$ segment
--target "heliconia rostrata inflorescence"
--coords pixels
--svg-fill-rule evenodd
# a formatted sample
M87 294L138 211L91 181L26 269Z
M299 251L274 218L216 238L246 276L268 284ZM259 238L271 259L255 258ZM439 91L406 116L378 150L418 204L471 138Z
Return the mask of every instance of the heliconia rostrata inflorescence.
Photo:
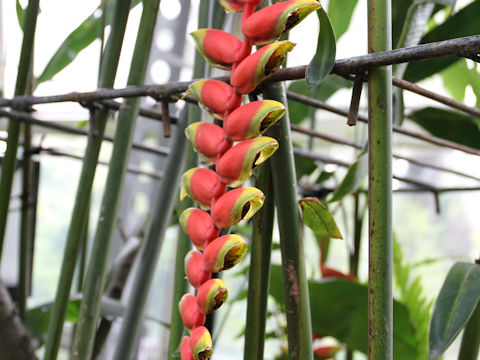
M318 1L306 0L290 0L277 3L254 12L261 0L218 0L227 12L242 12L242 25L243 41L231 34L216 29L200 29L192 32L198 50L211 66L231 71L230 84L211 79L197 81L190 86L189 91L197 98L199 105L217 119L223 121L223 127L210 123L197 122L190 125L185 132L195 150L207 164L215 166L215 171L205 168L195 168L187 170L182 178L181 198L188 195L202 208L189 208L180 215L180 223L191 239L197 250L193 250L185 257L185 269L187 278L196 291L196 295L185 294L178 305L185 326L190 335L183 338L180 347L181 360L206 360L212 355L212 341L209 332L204 326L205 316L219 308L228 297L227 287L221 279L211 279L211 274L233 267L246 253L247 245L244 239L234 234L220 236L220 230L252 217L263 205L264 195L259 189L252 187L241 187L252 174L253 170L267 160L279 148L276 139L260 135L284 115L285 107L281 103L271 100L255 101L242 105L243 96L254 90L259 84L275 72L284 62L286 55L295 45L288 41L276 41L283 35L321 5ZM253 45L265 45L251 55ZM228 187L235 188L227 192Z

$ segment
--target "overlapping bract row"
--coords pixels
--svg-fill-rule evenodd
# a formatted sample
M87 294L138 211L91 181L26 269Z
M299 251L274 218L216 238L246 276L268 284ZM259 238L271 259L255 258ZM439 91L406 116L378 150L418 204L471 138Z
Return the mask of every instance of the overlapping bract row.
M264 195L259 189L252 187L241 187L250 177L255 169L267 160L278 149L278 142L273 138L261 135L284 115L285 107L281 103L271 100L259 100L242 105L243 95L248 94L278 69L285 60L287 53L296 45L288 41L277 41L284 34L321 5L318 1L306 0L287 0L254 12L261 0L219 0L227 12L242 12L242 25L243 41L231 34L216 29L200 29L192 33L197 49L211 66L231 71L230 84L211 79L197 81L190 86L189 90L197 99L200 106L216 119L222 122L223 127L212 123L197 122L190 125L185 132L193 147L208 166L212 165L215 170L204 168L193 168L186 171L182 178L181 198L188 196L201 207L187 209L180 216L180 223L196 247L185 257L185 270L187 278L196 291L196 295L185 294L178 305L182 319L190 335L183 338L180 348L180 360L207 359L212 355L212 344L210 335L204 326L206 315L218 309L227 299L228 291L224 282L217 278L211 278L212 274L234 267L246 253L247 245L244 239L234 234L220 236L220 231L252 217L263 206ZM265 45L258 50L251 54L252 46Z

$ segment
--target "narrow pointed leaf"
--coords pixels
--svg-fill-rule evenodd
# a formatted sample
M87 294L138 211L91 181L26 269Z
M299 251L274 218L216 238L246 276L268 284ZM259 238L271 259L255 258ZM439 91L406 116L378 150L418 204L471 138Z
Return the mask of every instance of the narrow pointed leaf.
M456 111L446 110L438 108L428 107L415 112L409 115L410 119L422 127L433 135L468 146L478 149L480 149L480 121L478 118L461 113Z
M366 153L361 155L357 161L353 164L349 168L347 173L342 181L334 193L332 198L330 202L341 200L344 196L358 189L362 185L366 178L368 174L368 154Z
M329 74L335 63L336 49L335 36L329 19L327 13L321 8L316 12L319 19L320 29L318 39L316 52L306 71L306 81L308 86L313 87L319 85Z
M476 264L456 262L450 270L441 289L434 306L430 324L429 343L429 360L437 360L453 341L461 330L462 330L472 314L480 298L480 265Z
M342 35L346 32L350 24L353 13L357 4L358 0L344 0L340 1L338 0L336 1L330 1L328 4L328 16L330 17L336 39L338 41Z
M23 26L24 10L22 6L21 5L19 0L17 0L16 3L16 12L19 25L23 31Z
M304 198L299 201L299 203L302 208L303 222L315 233L321 236L325 236L332 238L343 239L343 238L339 230L333 217L325 206L316 198Z

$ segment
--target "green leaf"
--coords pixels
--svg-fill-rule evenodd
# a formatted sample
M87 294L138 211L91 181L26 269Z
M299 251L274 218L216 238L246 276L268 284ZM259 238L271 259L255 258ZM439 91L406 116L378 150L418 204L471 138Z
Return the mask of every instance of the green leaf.
M343 239L341 234L333 217L325 206L316 198L304 198L299 201L299 203L302 208L303 221L312 231L320 236L327 236L331 238Z
M299 156L295 156L295 165L297 181L299 181L301 177L305 175L309 175L315 170L317 166L315 164L314 160Z
M432 30L422 38L421 43L427 43L461 37L480 34L480 21L478 21L478 15L480 12L480 0L476 0L449 18L443 23ZM441 71L460 59L456 57L451 56L412 62L408 66L404 78L409 81L413 82L417 82Z
M313 332L334 337L351 349L360 351L366 354L368 350L368 286L340 279L317 282L309 280L309 289ZM408 311L404 305L394 300L393 309L393 350L395 359L417 359L413 327L409 320ZM271 269L270 288L270 293L280 305L284 304L284 299L281 266L273 265Z
M17 0L16 3L16 12L19 25L23 32L24 27L23 22L24 14L24 10L21 5L19 0Z
M317 99L321 101L325 101L336 92L340 89L345 88L349 88L352 86L352 82L336 75L330 75L317 87L313 88L307 88L305 80L292 81L288 87L288 91L290 91ZM293 101L288 100L288 106L291 123L299 125L305 118L309 117L310 113L309 106Z
M338 41L342 35L346 32L350 24L353 13L357 4L358 0L337 0L335 1L330 1L328 4L328 15L331 21L336 39Z
M440 73L445 87L449 92L453 98L461 102L464 101L466 89L470 84L477 98L477 107L480 103L480 75L477 71L477 66L476 62L471 70L467 65L466 59L461 59L447 68Z
M336 49L335 36L329 19L327 14L323 8L321 8L316 12L319 19L320 28L317 45L316 53L308 66L306 72L306 81L308 86L314 87L320 84L329 74L335 63Z
M411 113L408 117L413 121L435 136L478 149L480 149L480 121L476 118L459 112L437 108L430 107Z
M400 294L400 299L407 308L409 312L410 319L413 325L418 355L418 360L426 360L428 357L427 343L428 345L428 329L430 317L430 312L433 302L426 299L423 295L423 291L420 278L418 277L412 279L411 272L411 265L404 261L403 256L402 249L394 234L393 241L393 270L395 282Z
M476 264L456 262L450 270L441 289L437 299L435 303L430 324L429 345L429 359L433 360L438 359L453 341L466 324L473 312L480 298L480 265Z
M352 192L356 191L364 182L368 174L368 153L362 154L355 163L351 165L342 181L334 193L333 196L329 202L332 202L340 200L345 196Z

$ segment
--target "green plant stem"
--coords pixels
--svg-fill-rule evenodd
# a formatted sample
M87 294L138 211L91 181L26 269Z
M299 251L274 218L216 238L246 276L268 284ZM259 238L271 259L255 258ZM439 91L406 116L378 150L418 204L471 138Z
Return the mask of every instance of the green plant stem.
M6 230L9 208L12 186L16 165L16 160L20 135L20 122L9 119L8 126L8 135L6 151L2 161L2 169L0 179L0 261L2 256L3 244ZM39 0L29 0L24 16L24 33L17 75L15 91L15 96L26 94L28 87L32 67L34 42L39 4Z
M458 360L477 360L478 358L480 343L480 305L477 304L476 308L467 323L463 333Z
M79 318L77 333L74 340L72 358L76 360L90 358L94 342L95 333L100 310L101 300L105 284L105 277L108 258L125 176L137 118L140 104L140 98L130 98L125 100L119 112L117 126L115 133L112 155L100 212L90 260L87 272ZM143 84L146 72L160 0L145 1L144 4L131 65L129 77L127 82L128 86L137 86Z
M183 160L186 144L186 139L184 132L187 124L188 106L182 113L176 126L175 134L165 168L164 176L151 214L155 214L149 227L139 262L139 266L136 273L125 314L113 359L117 360L130 359L136 343L147 299L164 236L167 227L172 213L183 167Z
M98 110L92 115L93 125L90 132L72 214L64 252L61 271L51 318L45 347L44 360L52 360L56 359L62 331L76 265L82 241L82 231L85 225L85 220L89 204L95 172L108 114L108 110ZM99 81L99 88L109 88L113 87L114 82L130 7L130 0L116 0L114 14L111 26L111 32L104 51Z
M392 289L392 211L391 207L392 195L391 143L392 123L392 82L391 67L370 69L368 75L368 97L369 119L368 127L369 137L369 290L368 294L369 312L369 360L387 360L392 359L393 343L392 338L393 334L392 317L393 306ZM391 19L390 0L368 0L368 43L369 53L391 50Z
M296 195L296 180L292 146L290 136L290 123L288 113L268 131L269 136L274 137L279 143L279 148L271 159L273 179L275 201L280 234L280 239L287 321L288 345L289 359L297 359L306 360L313 359L310 308L307 282L303 251L303 235ZM287 107L284 83L269 84L264 93L264 98L280 101Z
M244 360L262 360L264 357L264 351L265 329L267 314L267 304L269 289L270 265L271 260L272 240L274 213L274 199L272 179L270 164L268 163L263 165L259 172L259 176L255 186L265 193L265 201L263 207L255 216L253 222L248 288L247 309L245 335Z

